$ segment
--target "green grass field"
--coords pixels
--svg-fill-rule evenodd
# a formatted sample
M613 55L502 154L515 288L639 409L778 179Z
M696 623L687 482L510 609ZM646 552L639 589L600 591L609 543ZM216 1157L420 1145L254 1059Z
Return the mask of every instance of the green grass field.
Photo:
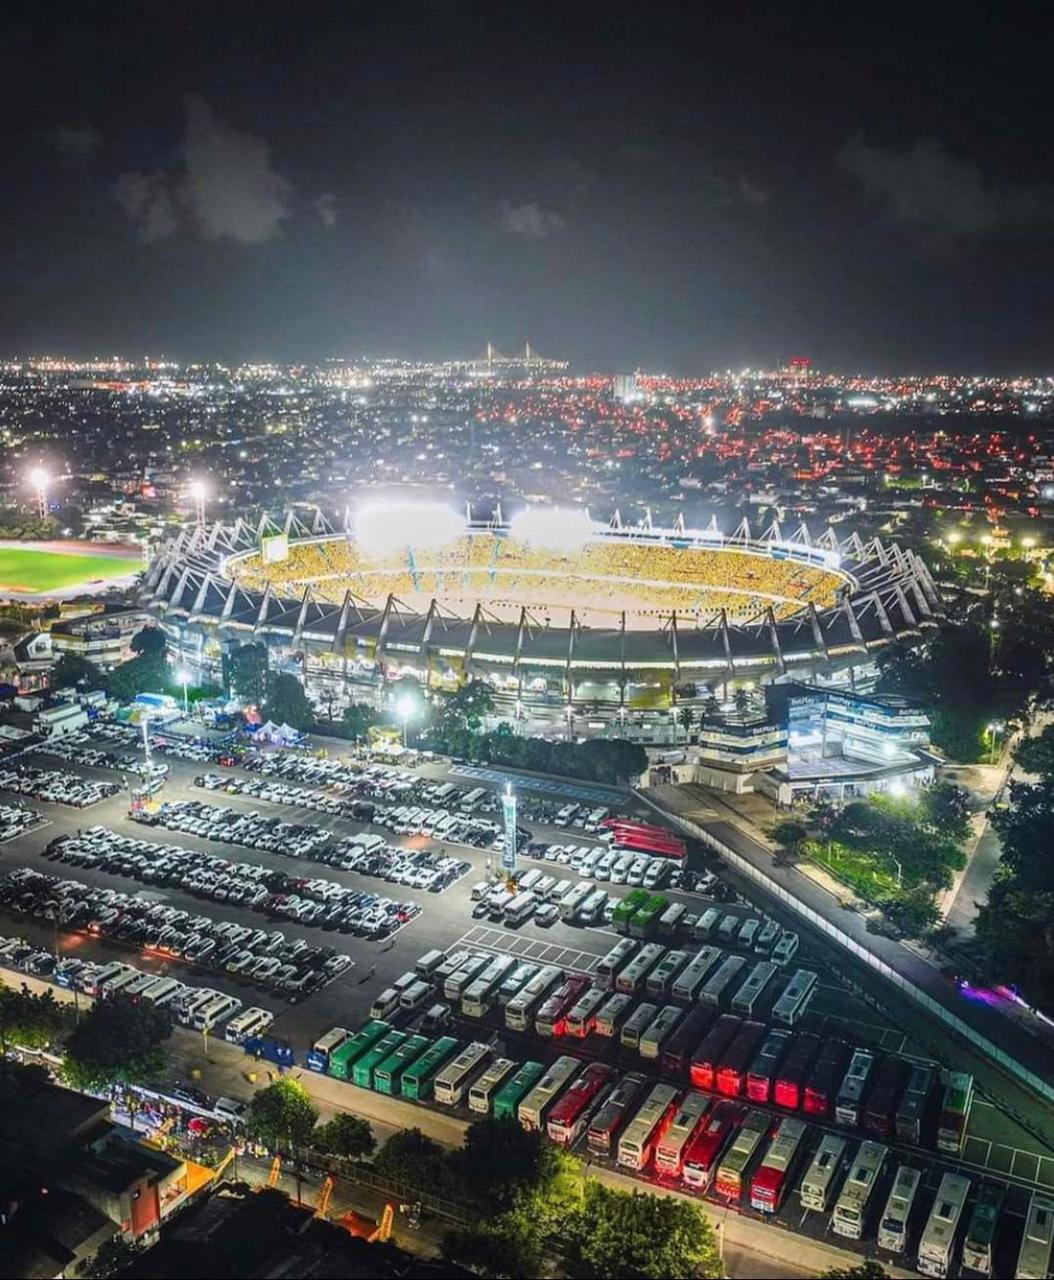
M14 548L0 548L0 590L37 593L61 589L98 579L112 579L122 577L141 567L141 560L137 557L108 557Z

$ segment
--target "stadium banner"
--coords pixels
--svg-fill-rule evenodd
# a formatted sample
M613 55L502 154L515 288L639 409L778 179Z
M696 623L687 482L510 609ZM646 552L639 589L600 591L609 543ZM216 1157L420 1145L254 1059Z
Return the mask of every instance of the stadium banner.
M508 787L502 798L502 805L505 829L502 853L502 867L511 874L516 870L517 849L516 796Z
M263 537L261 541L262 562L269 564L283 562L289 558L289 537L285 533Z

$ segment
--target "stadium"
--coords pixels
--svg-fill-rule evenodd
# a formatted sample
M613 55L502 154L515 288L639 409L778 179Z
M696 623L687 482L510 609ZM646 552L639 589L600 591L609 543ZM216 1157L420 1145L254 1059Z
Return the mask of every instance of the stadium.
M410 673L430 688L451 690L470 678L483 678L519 708L571 707L599 716L668 709L677 702L778 679L851 684L885 645L917 642L942 612L939 594L923 561L895 543L838 536L829 528L814 538L804 525L787 537L776 524L755 533L746 521L726 536L713 525L703 530L596 523L585 513L530 507L512 520L473 521L446 508L393 502L366 508L337 527L317 509L291 511L281 522L218 524L185 530L160 549L145 580L148 599L166 631L173 655L203 677L221 680L224 654L250 640L267 644L273 667L299 673L312 697L332 704L382 694L386 684Z

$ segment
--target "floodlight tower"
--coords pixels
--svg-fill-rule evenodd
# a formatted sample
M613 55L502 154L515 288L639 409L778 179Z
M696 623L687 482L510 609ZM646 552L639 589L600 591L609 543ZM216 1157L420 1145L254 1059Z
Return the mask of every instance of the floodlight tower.
M38 515L41 521L46 520L48 515L47 492L49 477L45 469L39 466L32 469L29 475L30 482L35 492L37 500Z
M206 484L201 479L194 479L189 486L189 493L195 504L196 516L196 522L199 528L204 528L206 516L206 500L208 493Z

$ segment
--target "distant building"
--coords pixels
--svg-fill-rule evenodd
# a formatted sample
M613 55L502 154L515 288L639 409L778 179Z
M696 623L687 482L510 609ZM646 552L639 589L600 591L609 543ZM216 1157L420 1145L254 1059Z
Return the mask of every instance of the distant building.
M615 399L624 403L630 402L637 399L639 395L636 374L620 374L613 377L613 394Z

